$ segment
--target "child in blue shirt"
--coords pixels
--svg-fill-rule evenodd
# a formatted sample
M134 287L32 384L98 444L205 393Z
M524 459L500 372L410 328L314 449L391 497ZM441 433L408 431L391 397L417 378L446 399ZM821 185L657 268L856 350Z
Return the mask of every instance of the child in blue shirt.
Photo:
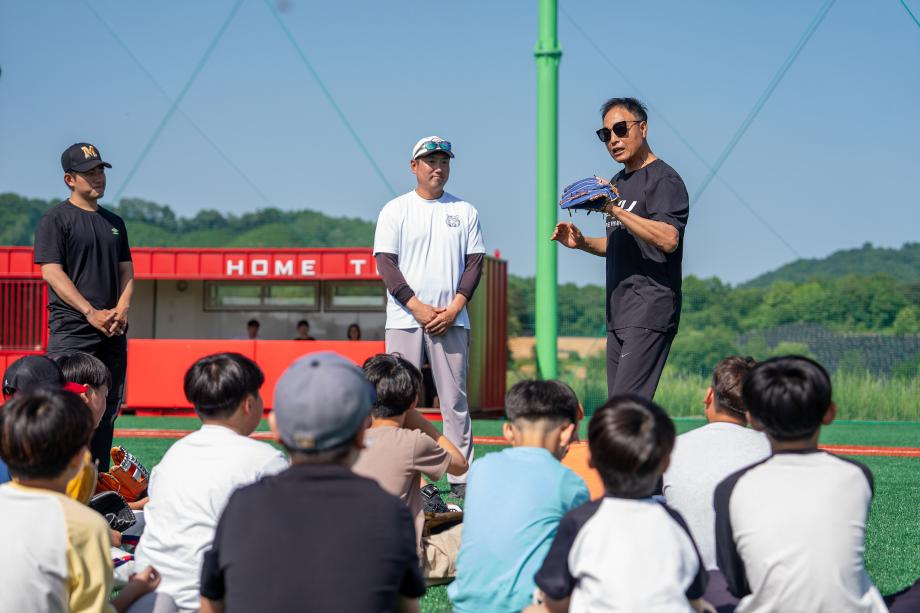
M580 413L579 401L570 387L560 381L521 381L507 393L505 404L508 422L503 425L503 435L513 447L483 457L473 463L468 475L464 512L464 533L457 561L457 579L447 588L456 613L474 612L479 613L517 611L530 604L535 588L534 575L542 563L556 532L560 520L568 511L588 501L589 495L584 481L559 461L576 434L576 426Z

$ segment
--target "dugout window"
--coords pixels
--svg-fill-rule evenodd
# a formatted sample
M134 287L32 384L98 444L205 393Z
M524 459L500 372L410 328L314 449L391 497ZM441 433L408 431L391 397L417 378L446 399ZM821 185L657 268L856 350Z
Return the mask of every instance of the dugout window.
M274 283L256 282L206 282L204 296L206 311L240 311L263 310L294 311L318 311L320 307L319 282Z
M345 282L325 282L324 303L326 311L350 311L373 312L385 311L386 305L386 288L380 281L349 281Z

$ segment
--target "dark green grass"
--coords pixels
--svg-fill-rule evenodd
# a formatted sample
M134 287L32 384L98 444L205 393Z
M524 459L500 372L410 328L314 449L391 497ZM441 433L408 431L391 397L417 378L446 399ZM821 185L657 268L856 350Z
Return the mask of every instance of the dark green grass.
M885 446L898 447L920 447L920 422L878 422L838 421L822 429L820 440L820 444L835 445ZM704 425L706 419L698 418L675 418L675 422L679 434Z
M920 516L920 458L853 457L871 468L875 478L875 494L867 528L865 560L868 572L883 594L891 593L908 586L920 575ZM824 429L820 442L826 444L853 444L862 445L920 447L920 423L840 422ZM117 438L115 443L124 445L150 469L155 465L174 441L170 439ZM190 430L197 429L200 422L194 418L143 418L124 416L118 419L117 427ZM451 609L445 586L430 588L422 602L422 612L435 613ZM477 436L501 436L501 420L475 420L473 429ZM685 432L706 423L701 419L680 418L675 420L679 432ZM474 457L501 450L498 445L477 445ZM449 490L445 478L437 483L445 496ZM268 429L264 421L259 430Z
M140 417L132 415L122 415L117 419L116 428L129 428L152 429L175 430L197 430L201 424L200 420L196 417ZM259 431L268 431L269 427L266 419L262 419L257 429Z
M909 585L920 576L920 458L851 457L871 468L874 477L875 493L867 528L865 560L868 572L883 594L893 593Z
M840 421L822 429L821 444L881 446L920 447L920 422L874 422ZM474 420L473 427L474 434L478 436L501 436L502 420ZM701 426L706 423L704 418L679 418L674 419L678 433L683 433ZM580 429L581 436L585 438L587 430L587 422L582 422ZM439 426L440 422L434 422Z

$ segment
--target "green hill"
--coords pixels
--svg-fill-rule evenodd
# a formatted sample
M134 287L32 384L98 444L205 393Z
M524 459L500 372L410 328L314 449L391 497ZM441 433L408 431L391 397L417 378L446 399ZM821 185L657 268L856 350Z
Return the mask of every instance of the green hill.
M778 281L785 281L800 283L813 280L839 278L850 275L867 276L882 273L890 275L902 282L913 282L920 281L920 243L906 243L899 249L875 247L867 242L862 247L837 251L824 258L818 259L798 259L775 270L763 274L741 285L745 288L766 288Z
M271 208L259 210L241 215L225 214L215 210L202 210L193 217L177 217L171 207L140 199L125 199L116 207L112 207L126 222L132 246L220 247L326 247L369 246L373 243L374 223L365 219L329 216L312 210L283 211ZM60 201L26 198L14 193L1 193L0 201L4 222L0 228L0 245L32 245L35 227L44 212Z

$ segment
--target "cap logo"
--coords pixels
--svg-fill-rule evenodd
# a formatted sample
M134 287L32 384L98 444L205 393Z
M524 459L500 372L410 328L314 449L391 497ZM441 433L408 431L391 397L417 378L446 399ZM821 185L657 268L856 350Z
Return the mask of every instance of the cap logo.
M294 434L293 439L295 444L298 449L314 449L316 446L316 442L315 437L311 435L301 434Z
M98 157L98 155L95 149L92 145L88 145L81 147L85 159L94 159Z
M119 233L118 229L113 227L112 229L111 227L111 231L113 235L118 236L119 234Z

